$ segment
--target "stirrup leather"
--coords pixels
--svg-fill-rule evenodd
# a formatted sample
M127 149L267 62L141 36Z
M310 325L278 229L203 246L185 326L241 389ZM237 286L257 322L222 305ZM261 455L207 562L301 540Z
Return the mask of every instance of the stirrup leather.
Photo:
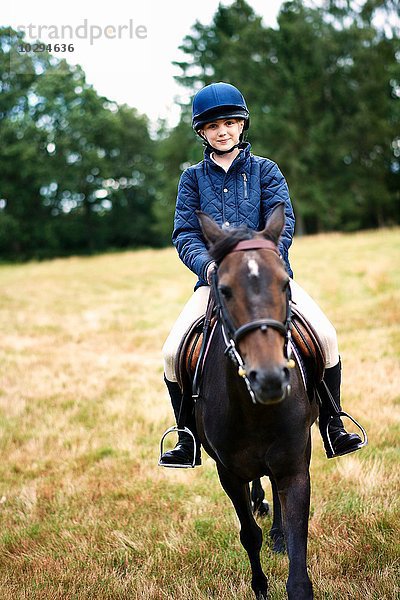
M181 427L173 426L166 430L161 439L160 444L160 455L158 463L158 466L169 468L195 468L195 463L197 450L197 446L195 437L191 430L186 427ZM190 435L193 441L193 454L192 463L183 465L183 464L162 463L161 459L164 453L164 440L171 432L183 432Z
M329 426L332 420L337 417L345 417L351 420L362 433L363 439L361 443L356 446L358 447L354 449L356 450L360 449L368 444L368 438L367 434L365 430L360 423L349 414L343 411L339 411L335 414L330 416L327 423L325 433L327 442L328 442L330 450L332 454L332 458L338 456L342 456L335 453L329 432Z

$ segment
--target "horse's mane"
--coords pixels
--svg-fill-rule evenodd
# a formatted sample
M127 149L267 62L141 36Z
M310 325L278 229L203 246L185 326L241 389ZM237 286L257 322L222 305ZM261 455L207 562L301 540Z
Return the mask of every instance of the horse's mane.
M213 244L209 245L209 252L212 258L219 264L233 249L240 241L252 239L259 233L245 225L241 225L240 227L229 230L229 235L222 237ZM264 234L263 237L269 237ZM271 236L271 241L274 241Z

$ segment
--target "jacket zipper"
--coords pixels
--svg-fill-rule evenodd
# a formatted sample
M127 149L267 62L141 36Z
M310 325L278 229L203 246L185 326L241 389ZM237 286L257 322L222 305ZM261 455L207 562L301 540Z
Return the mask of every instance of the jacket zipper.
M244 199L248 199L247 179L247 177L246 173L243 172L242 174L244 186Z
M226 221L225 212L225 194L223 191L225 188L225 182L226 176L225 174L223 179L222 186L222 221L224 225Z

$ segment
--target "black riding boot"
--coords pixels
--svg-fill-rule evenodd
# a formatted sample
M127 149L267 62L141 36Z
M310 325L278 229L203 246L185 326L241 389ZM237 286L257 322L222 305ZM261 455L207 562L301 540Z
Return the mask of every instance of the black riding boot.
M364 445L359 435L346 432L342 420L338 414L341 410L340 401L341 367L341 361L333 367L326 369L323 380L318 388L318 394L320 401L320 405L319 426L327 457L330 458L347 454L355 451L359 449Z
M178 441L174 449L163 453L158 464L163 465L192 466L194 449L193 440L190 435L184 432L178 432ZM181 389L178 383L169 381L164 375L164 380L168 389L177 424L178 423L182 404L182 394ZM194 416L190 415L187 419L186 425L194 435L196 442L196 449L195 466L201 465L200 441L198 439Z

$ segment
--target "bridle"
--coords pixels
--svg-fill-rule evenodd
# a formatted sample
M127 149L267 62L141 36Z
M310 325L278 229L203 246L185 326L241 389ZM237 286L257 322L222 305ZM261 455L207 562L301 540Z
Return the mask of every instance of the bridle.
M269 328L276 330L284 339L284 355L287 361L287 366L291 368L295 365L291 357L291 297L290 284L286 289L286 317L284 322L269 318L264 318L251 321L236 328L218 286L218 268L212 273L211 284L221 324L222 333L226 347L225 352L231 359L238 368L238 373L245 381L248 390L253 402L256 403L256 398L247 375L244 361L237 347L238 342L252 331L259 329L265 334ZM273 252L281 258L280 254L276 245L271 241L261 238L240 241L226 256L232 253L252 250L265 249ZM290 390L290 386L287 386L286 395Z

